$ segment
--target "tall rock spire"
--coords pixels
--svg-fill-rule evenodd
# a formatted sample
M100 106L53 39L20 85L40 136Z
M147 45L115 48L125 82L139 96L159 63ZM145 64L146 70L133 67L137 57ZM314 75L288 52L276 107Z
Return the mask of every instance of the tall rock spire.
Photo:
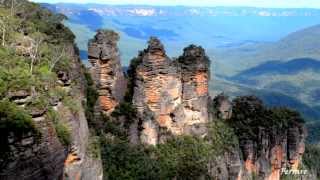
M203 49L195 46L191 46L186 49L184 55L180 57L179 61L171 61L166 54L163 45L157 38L151 37L148 43L148 47L142 52L138 58L138 64L135 70L135 85L133 99L133 103L137 108L142 124L142 130L140 138L144 143L151 144L156 144L166 139L167 133L162 134L164 131L174 135L190 134L199 132L194 127L200 127L199 125L208 122L208 116L207 108L208 96L208 86L209 70L208 72L209 60L205 55ZM204 133L203 128L200 132Z
M210 78L210 70L209 72L210 63L209 58L206 56L205 51L201 46L190 45L184 49L184 54L177 59L179 68L180 66L182 85L183 83L182 90L182 99L185 110L188 115L186 120L191 124L198 123L206 123L208 120L208 108L207 108L209 97L208 87L208 83Z
M99 104L101 109L105 112L110 113L122 100L124 96L126 88L126 81L121 67L119 51L117 46L117 42L119 39L119 35L113 31L107 30L98 30L98 31L94 38L89 41L88 46L88 57L90 62L92 66L91 73L98 89L99 97Z

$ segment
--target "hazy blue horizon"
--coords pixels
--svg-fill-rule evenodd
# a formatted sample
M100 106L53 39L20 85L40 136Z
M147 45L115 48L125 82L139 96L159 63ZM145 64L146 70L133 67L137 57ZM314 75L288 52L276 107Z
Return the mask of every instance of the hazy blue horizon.
M58 3L62 3L85 4L95 4L118 5L140 5L163 6L178 6L211 7L216 7L220 6L225 7L246 7L269 8L303 8L320 9L320 1L316 0L310 0L306 1L302 0L284 0L280 2L277 0L262 1L258 0L230 0L226 1L220 0L202 0L201 2L194 0L160 0L141 0L133 2L129 0L94 0L96 1L88 0L30 0L35 2L55 4Z

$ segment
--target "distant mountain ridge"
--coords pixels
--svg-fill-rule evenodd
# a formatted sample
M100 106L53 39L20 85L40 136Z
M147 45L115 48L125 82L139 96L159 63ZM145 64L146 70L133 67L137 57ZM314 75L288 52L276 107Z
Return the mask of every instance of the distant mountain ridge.
M277 104L280 106L285 105L295 107L305 114L312 116L312 119L316 119L320 118L320 111L314 108L319 105L320 79L320 61L312 58L299 58L288 61L270 61L243 71L227 79L233 82L255 88L262 93L257 94L269 104L275 105ZM301 104L306 104L310 107L306 108ZM294 97L295 101L292 101ZM266 92L261 92L262 90Z
M257 76L267 74L276 74L274 73L281 74L295 74L299 72L309 70L316 71L320 71L320 61L318 60L313 59L309 58L301 58L297 59L291 60L287 62L277 61L270 61L244 71L232 77L239 79L237 78L244 78L253 76Z
M236 82L223 79L219 78L215 78L214 82L215 86L210 88L210 92L214 95L218 94L222 92L233 98L240 96L249 95L249 94L254 95L258 97L264 101L269 107L283 107L285 106L299 111L306 119L311 120L315 120L317 121L320 117L320 110L305 103L295 97L291 95L290 96L278 90L274 90L265 88L256 88L247 84L241 84L240 82L236 83Z
M200 44L207 49L209 55L215 63L211 70L214 74L226 78L239 86L237 91L242 91L242 96L247 89L242 87L245 85L258 91L263 90L260 96L276 99L283 95L287 97L280 98L281 102L286 103L291 107L295 107L305 114L316 118L320 116L311 109L317 105L316 100L320 95L318 88L312 86L319 82L311 76L319 76L314 72L315 68L313 60L320 59L320 42L317 37L320 37L320 26L312 26L318 22L314 20L319 15L320 10L314 9L280 9L233 7L215 7L207 8L192 7L138 6L126 5L120 6L91 4L87 5L71 4L45 4L51 9L70 17L66 24L77 36L77 41L82 59L86 59L87 55L86 46L88 38L93 36L95 31L100 28L112 28L121 34L119 45L123 65L127 65L131 58L143 47L144 43L149 36L158 36L167 46L167 53L171 58L180 54L181 44ZM309 72L302 68L307 61L294 61L287 64L286 62L296 59L303 59L310 58ZM226 86L220 91L227 91L230 86ZM280 62L268 62L275 59ZM213 80L216 85L220 82ZM248 90L248 95L253 91ZM282 27L285 21L286 26ZM302 82L304 77L306 81ZM235 91L232 95L237 94Z
M85 10L89 10L96 13L100 15L109 16L171 16L212 16L320 16L320 9L314 9L304 8L300 9L296 8L268 8L246 7L224 7L220 6L214 7L202 7L180 6L159 6L137 5L117 5L95 4L81 4L61 3L52 5L50 4L42 4L51 10L56 11L63 12L63 14L69 15L77 12Z
M218 59L221 61L228 62L229 66L232 71L233 75L237 74L249 68L252 68L263 63L267 62L271 60L288 61L295 59L301 59L305 58L320 59L320 42L320 25L317 25L310 27L291 33L277 42L267 43L263 43L245 46L240 47L236 48L225 49L218 53Z

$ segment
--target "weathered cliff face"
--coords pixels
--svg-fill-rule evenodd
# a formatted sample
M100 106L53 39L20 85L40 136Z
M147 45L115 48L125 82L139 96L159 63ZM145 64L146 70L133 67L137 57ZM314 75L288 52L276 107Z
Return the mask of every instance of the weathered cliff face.
M98 90L99 96L99 103L100 107L104 112L108 113L112 112L117 105L121 102L124 96L126 89L126 83L120 62L119 51L117 47L117 42L119 39L119 35L112 31L107 31L99 30L93 40L89 40L88 49L88 57L91 64L92 65L91 70L92 76L96 84Z
M58 78L55 87L49 88L57 88L66 93L66 96L73 99L75 104L72 105L78 108L74 111L61 99L54 95L49 97L45 97L49 103L48 106L41 106L29 107L29 104L38 98L39 94L33 87L30 91L22 90L8 93L10 100L18 105L27 109L30 114L38 132L36 133L29 132L25 133L21 136L17 136L12 133L8 140L10 149L10 153L6 160L0 160L1 167L0 174L0 179L20 180L21 179L31 180L36 179L63 179L64 177L70 179L102 179L102 168L100 160L92 159L87 153L88 145L89 131L82 103L85 99L84 92L84 69L82 68L78 53L72 44L66 44L66 51L70 59L71 69L68 71L61 70L56 72ZM70 144L63 144L57 132L57 122L64 124L70 133ZM51 114L56 114L55 119Z
M221 94L217 96L213 99L212 107L214 112L213 111L213 116L216 118L224 120L227 120L231 118L232 116L232 104L228 97L223 94Z
M70 86L70 81L75 82L73 86L71 86L69 92L73 97L76 104L73 104L78 108L76 112L72 112L61 103L56 106L57 112L62 112L62 119L64 119L68 125L71 133L71 143L66 157L64 163L64 178L69 179L96 180L102 180L103 175L102 168L102 164L100 159L94 158L90 156L89 151L90 146L89 139L91 135L89 131L88 124L83 106L83 101L85 101L85 84L86 84L84 76L85 70L81 66L81 62L79 58L79 54L73 46L69 48L68 54L71 58L72 62L71 61L72 67L69 72L58 72L58 76L60 81L64 83L63 87Z
M208 82L210 78L210 71L209 73L210 63L209 58L207 57L203 48L194 45L190 45L184 49L184 54L177 59L179 69L181 74L182 86L182 101L185 111L186 116L185 119L188 125L208 123L208 102L209 98L208 89Z
M305 131L303 126L298 125L287 130L280 132L275 131L270 133L267 132L262 128L259 129L259 137L256 141L252 140L240 140L240 145L243 155L246 173L250 174L255 173L259 178L264 179L268 179L273 180L280 179L282 169L291 170L298 170L298 166L300 165L302 156L304 152Z
M184 55L180 57L179 61L172 61L166 56L164 48L160 41L155 38L150 38L148 48L143 51L138 58L135 73L134 81L133 104L137 109L138 113L138 117L142 123L142 130L140 136L142 142L148 144L156 144L164 140L166 135L162 135L160 131L163 129L174 135L197 133L200 131L204 134L204 130L195 129L195 125L200 125L208 121L208 114L206 106L208 99L208 81L209 77L208 68L208 59L204 59L205 55L203 48L192 46L185 49ZM193 63L195 66L187 66Z
M92 66L91 71L99 91L99 109L107 113L110 121L116 121L121 127L128 126L127 132L131 142L136 144L141 143L154 145L165 142L168 137L188 134L206 137L207 131L207 124L213 116L217 121L224 121L232 127L238 135L239 145L212 159L208 165L208 175L215 179L250 179L257 176L258 179L273 180L279 180L282 168L297 169L301 161L301 157L304 151L304 143L306 134L303 122L300 122L299 117L287 110L282 112L290 114L281 118L278 114L264 107L261 101L254 97L244 97L232 102L223 94L218 96L211 102L208 92L209 70L209 60L203 48L193 45L184 49L183 55L173 61L167 56L163 44L156 38L151 38L148 43L148 47L132 62L128 72L128 89L124 84L125 80L121 68L116 41L119 37L108 31L99 31L95 37L89 44L89 56ZM111 114L123 99L125 90L128 90L126 99L136 110L136 115L130 117L130 121L126 121L127 116L123 115L115 117ZM208 104L213 107L208 108Z
M272 111L266 111L262 105L262 102L253 97L243 97L237 99L234 103L235 110L232 117L236 119L236 121L242 121L242 125L238 124L235 127L239 137L240 153L241 153L244 166L244 171L243 175L248 176L256 175L258 179L275 180L280 179L282 169L291 170L298 170L304 150L306 135L306 130L303 122L300 121L300 117L294 115L290 117L291 119L286 122L288 127L285 127L274 124L282 122L276 122L269 124L267 122L272 120L267 118L267 114L272 114ZM252 114L253 116L247 116L245 122L241 120L243 114ZM260 117L256 118L254 116L260 116L264 116L261 120L266 122L258 122ZM238 122L230 122L234 124ZM243 112L240 114L239 110ZM239 107L243 108L242 111ZM284 115L282 118L286 118Z
M56 179L61 178L63 173L64 161L67 155L67 151L63 145L62 145L57 137L53 124L44 116L42 115L38 117L33 117L37 128L42 135L38 135L29 133L21 137L12 136L9 140L10 154L5 161L1 161L2 166L1 168L0 179L10 179L15 180L24 179L28 180L39 179Z

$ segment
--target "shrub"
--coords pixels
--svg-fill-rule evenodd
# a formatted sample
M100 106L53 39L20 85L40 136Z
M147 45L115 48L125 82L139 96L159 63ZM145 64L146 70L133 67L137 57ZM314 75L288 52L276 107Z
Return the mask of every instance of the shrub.
M0 100L0 145L1 143L0 150L0 159L5 159L8 153L10 153L9 144L8 139L11 134L16 138L20 138L24 135L28 133L30 133L37 134L38 132L34 124L30 115L25 111L21 108L20 108L15 104L6 100L2 100L1 102ZM1 165L1 160L0 163Z
M309 170L316 174L319 179L320 175L320 149L319 145L313 144L307 144L306 146L305 153L303 155L303 163Z
M69 129L65 123L61 122L61 118L60 118L59 114L52 109L49 109L47 113L48 118L52 121L56 132L59 139L60 143L66 146L70 145L71 143L71 134Z
M74 97L66 96L62 101L64 105L70 109L72 113L76 114L76 113L80 111L80 104L74 99L72 98Z
M127 140L128 136L128 131L122 126L121 122L116 119L112 119L107 116L103 114L101 114L101 119L96 123L96 127L101 127L105 133L110 133L118 138L123 140Z
M286 108L273 108L269 109L263 105L262 101L256 97L252 96L245 96L236 98L233 102L233 112L232 118L228 121L231 127L233 127L237 135L241 138L246 138L257 139L258 132L260 127L265 128L263 129L270 130L275 129L280 132L282 130L292 126L298 125L304 123L303 119L299 113L293 110Z
M155 157L161 168L160 179L171 179L175 178L180 179L196 179L201 176L206 175L207 171L207 165L209 158L213 151L212 146L207 142L200 138L188 136L183 136L181 137L174 138L163 144L160 144L154 149L155 153Z
M89 143L87 151L90 157L94 158L95 159L101 159L101 152L100 141L100 137L98 136L90 136L89 139Z
M65 126L65 124L61 122L57 122L55 125L55 129L58 137L60 141L63 145L67 146L71 144L71 135L70 131L67 126L66 124Z
M29 64L27 63L22 59L18 57L13 55L7 50L2 50L4 51L0 51L0 61L1 65L0 70L0 85L1 83L0 92L0 98L7 95L7 93L11 91L22 90L29 90L34 84L34 79L31 75L29 71Z
M45 96L40 94L40 95L32 99L32 101L27 104L26 108L29 109L30 109L31 112L32 110L33 109L37 109L42 110L47 109L47 108L49 105L48 97Z
M227 124L221 120L218 120L213 122L208 125L208 134L206 138L207 141L209 141L216 155L220 155L224 152L230 151L234 148L238 146L238 139L233 129Z
M85 114L90 128L94 128L96 123L95 120L94 112L94 108L98 99L99 95L94 86L94 83L92 79L90 74L87 72L85 72L85 76L86 84L85 89L86 87L86 104L84 104L85 108Z
M137 117L136 118L137 113L136 109L131 102L123 102L119 104L112 113L111 116L116 117L125 116L126 122L124 122L124 128L128 129L130 125L131 124L132 124Z
M159 173L160 171L158 163L156 160L151 158L147 149L142 146L136 146L128 143L128 142L120 140L110 141L105 139L102 143L102 159L104 170L104 174L105 178L110 180L121 179L133 180L137 179L141 180L160 179Z

